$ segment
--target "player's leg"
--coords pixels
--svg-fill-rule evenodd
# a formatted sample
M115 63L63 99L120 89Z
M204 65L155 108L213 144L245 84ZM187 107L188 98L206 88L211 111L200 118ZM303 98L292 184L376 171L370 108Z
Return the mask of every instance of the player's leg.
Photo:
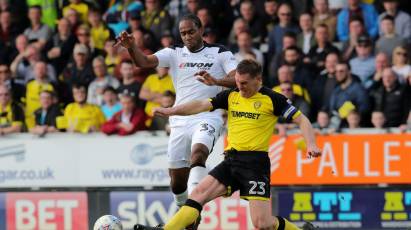
M212 176L208 175L200 182L192 192L185 204L179 210L170 220L164 227L164 230L180 230L194 223L200 215L203 205L208 202L227 193L227 189L225 185L221 183L216 179Z
M284 218L279 216L272 216L271 200L250 200L249 202L251 218L253 224L256 229L263 230L301 230L297 226L293 224Z
M183 127L172 127L170 135L168 145L168 153L167 153L169 164L170 186L175 201L177 205L181 207L186 201L188 197L187 187L187 183L189 175L190 169L190 139L187 134L187 128Z
M190 175L188 181L188 193L190 194L195 187L208 173L208 171L205 164L209 154L212 150L214 145L218 138L222 127L222 121L215 119L209 119L205 121L195 124L191 143L191 166Z

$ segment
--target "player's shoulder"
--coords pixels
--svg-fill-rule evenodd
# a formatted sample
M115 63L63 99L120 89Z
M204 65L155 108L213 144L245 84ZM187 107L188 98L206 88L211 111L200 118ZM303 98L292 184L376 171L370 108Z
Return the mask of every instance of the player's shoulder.
M204 43L205 48L211 49L215 49L217 52L218 53L231 52L228 48L221 44L215 43L210 44L208 43Z
M265 95L269 97L272 101L274 103L278 100L280 100L286 97L284 96L283 95L272 90L272 89L265 86L262 86L260 90L258 91L263 95Z
M185 44L179 43L172 45L166 48L167 50L167 48L173 50L181 49L185 46L183 45Z

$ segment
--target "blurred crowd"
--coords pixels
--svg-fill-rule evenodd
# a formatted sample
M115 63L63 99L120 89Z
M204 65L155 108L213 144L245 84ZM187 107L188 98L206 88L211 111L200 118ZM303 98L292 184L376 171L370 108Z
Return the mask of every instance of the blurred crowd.
M204 41L208 43L221 43L230 49L238 60L254 59L264 66L263 84L288 97L299 109L313 121L316 129L337 132L344 128L354 129L364 127L382 129L394 127L402 131L411 130L411 16L411 1L404 0L196 0L0 0L0 135L19 132L30 132L41 136L49 132L102 132L109 134L128 135L140 130L167 130L168 119L153 116L152 109L158 106L171 107L175 99L175 90L167 68L138 68L131 62L128 52L120 46L115 46L116 38L121 31L126 31L133 35L138 47L146 54L152 54L158 50L181 42L177 23L183 15L191 13L199 17L204 27ZM280 120L276 132L283 134L295 127Z

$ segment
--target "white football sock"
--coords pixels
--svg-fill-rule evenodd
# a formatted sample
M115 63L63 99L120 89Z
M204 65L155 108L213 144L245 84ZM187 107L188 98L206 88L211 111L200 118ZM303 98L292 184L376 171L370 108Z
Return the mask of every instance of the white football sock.
M208 171L205 167L197 166L192 168L191 168L187 186L188 188L188 194L190 194L203 178L207 176L208 172Z
M188 194L187 190L182 193L180 194L173 194L174 200L175 201L177 206L180 207L182 207L185 203L188 198Z

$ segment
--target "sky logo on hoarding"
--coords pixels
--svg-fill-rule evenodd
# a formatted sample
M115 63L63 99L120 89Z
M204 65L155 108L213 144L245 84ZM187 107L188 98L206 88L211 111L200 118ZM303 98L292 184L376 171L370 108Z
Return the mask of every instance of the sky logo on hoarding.
M343 224L343 222L350 222L351 227L361 227L362 214L358 212L353 212L351 209L351 205L353 198L353 192L296 192L293 195L294 202L292 210L289 217L292 221L305 221L328 222L332 222L336 225Z
M15 157L16 162L20 162L24 160L25 148L24 144L19 144L17 145L1 147L0 150L0 158L5 157Z
M411 191L405 192L396 191L394 192L384 192L384 198L385 200L383 212L381 214L381 223L382 227L393 228L402 228L411 227Z
M149 144L137 144L132 150L130 154L131 159L135 164L140 165L144 165L150 163L156 156L165 155L167 152L167 145L155 146L153 146Z

